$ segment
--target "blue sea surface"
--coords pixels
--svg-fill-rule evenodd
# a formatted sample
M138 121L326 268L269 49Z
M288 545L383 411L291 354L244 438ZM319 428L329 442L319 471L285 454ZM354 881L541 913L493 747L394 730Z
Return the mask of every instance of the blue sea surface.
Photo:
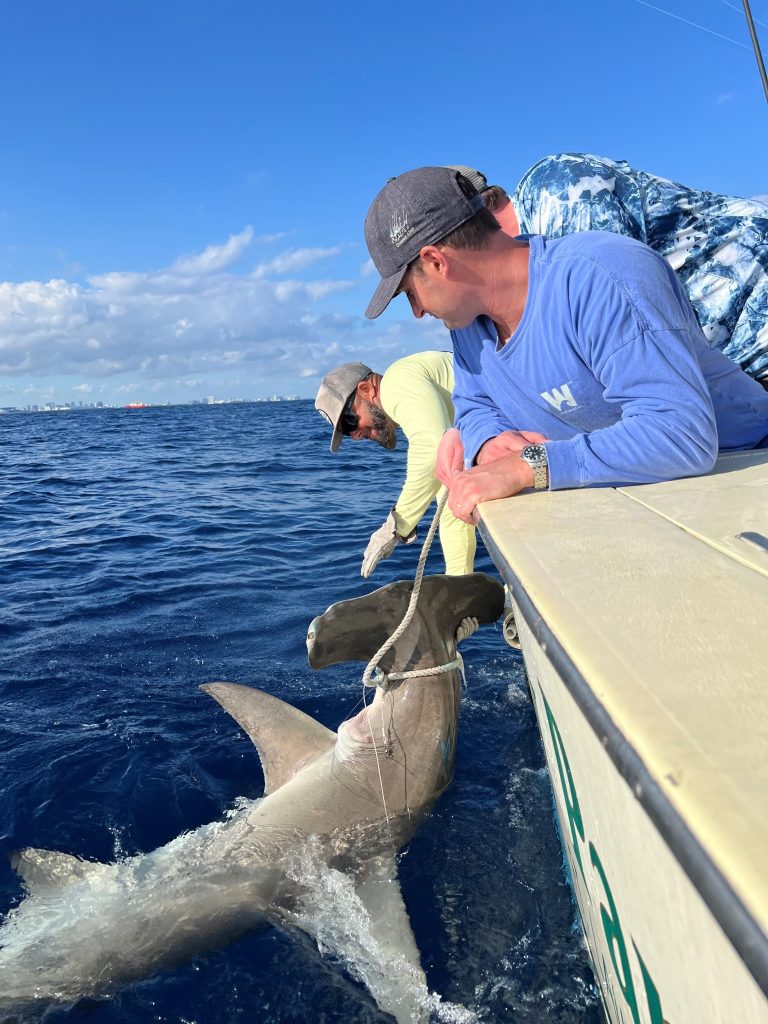
M307 623L330 604L414 575L420 545L401 547L366 581L358 575L362 551L397 496L404 474L404 452L345 442L337 456L328 452L329 430L308 401L14 414L0 416L0 711L0 915L5 915L25 894L8 861L14 851L31 845L105 862L146 852L227 813L239 798L261 796L263 780L258 757L247 735L197 686L216 679L257 685L334 728L359 709L362 663L313 672L306 662ZM506 646L498 625L485 627L461 646L468 670L454 781L399 859L401 885L431 992L476 1012L481 1021L523 1024L599 1024L603 1018L566 877L546 768L521 659ZM87 999L48 1011L48 1024L230 1024L234 1022L384 1022L390 1019L342 964L322 956L310 938L269 927L175 969L163 971L104 1000ZM434 543L426 571L444 570L438 542ZM476 568L496 573L481 547Z

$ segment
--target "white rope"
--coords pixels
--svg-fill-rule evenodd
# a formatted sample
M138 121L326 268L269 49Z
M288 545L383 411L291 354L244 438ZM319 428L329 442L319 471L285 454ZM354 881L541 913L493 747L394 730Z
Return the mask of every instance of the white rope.
M413 618L422 582L427 556L439 523L440 518L448 496L449 491L445 490L439 502L423 546L417 567L414 585L407 610L403 619L395 631L376 653L368 664L363 675L363 686L378 685L371 682L371 678L374 671L383 657L405 631ZM431 670L425 670L422 674L436 674ZM446 667L438 670L445 671Z
M365 696L366 686L376 685L386 687L386 679L405 678L438 674L459 666L464 680L463 662L460 655L450 664L423 670L413 670L406 673L394 673L386 674L380 671L376 680L372 681L373 674L382 658L406 630L414 615L423 577L425 564L448 494L447 488L438 503L436 511L424 542L417 567L412 593L404 618L395 631L376 653L368 664L363 675L363 706L367 707ZM369 714L369 726L376 762L386 823L390 820L387 808L379 757L372 725ZM381 722L383 745L389 757L389 741L385 728L382 707L382 718Z
M392 672L386 673L376 667L371 675L369 685L375 685L388 690L388 683L421 676L431 676L444 673L455 669L460 671L465 689L466 682L463 658L457 651L456 659L440 666L435 666L425 669L417 669L404 672ZM475 633L480 626L476 617L467 617L462 619L457 629L455 639L456 645Z

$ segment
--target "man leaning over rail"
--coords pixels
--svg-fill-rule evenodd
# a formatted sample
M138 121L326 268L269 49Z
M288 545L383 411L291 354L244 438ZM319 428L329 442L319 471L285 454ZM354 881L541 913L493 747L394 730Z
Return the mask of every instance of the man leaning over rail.
M513 495L528 487L553 489L659 481L709 472L719 451L768 446L768 392L706 341L686 295L670 266L647 245L610 232L578 232L553 241L538 235L516 240L503 232L470 182L454 168L426 167L390 179L371 205L364 225L369 252L382 278L365 314L376 318L398 292L406 295L415 317L436 316L451 330L454 352L456 430L445 434L438 459L438 475L450 484L450 508L460 518L471 523L473 508L481 501ZM549 440L530 445L522 431L535 431Z
M408 441L406 480L399 496L382 526L372 534L364 555L360 574L368 578L381 559L389 557L399 543L412 543L416 538L416 526L441 488L435 470L438 450L443 434L453 425L454 411L451 396L454 383L452 355L447 352L427 351L402 358L391 365L382 376L361 363L350 363L334 368L323 378L315 402L316 408L332 425L331 451L337 450L344 436L357 440L373 440L389 451L396 446L396 430L400 425ZM459 575L472 573L476 544L474 528L459 520L446 508L442 514L439 528L447 575Z
M684 286L709 345L719 349L768 389L768 206L764 202L701 191L631 167L625 162L587 154L564 153L544 157L526 172L511 195L497 185L488 186L485 176L473 168L457 167L481 193L485 203L508 234L534 233L553 238L584 230L600 230L621 234L644 242L666 259Z

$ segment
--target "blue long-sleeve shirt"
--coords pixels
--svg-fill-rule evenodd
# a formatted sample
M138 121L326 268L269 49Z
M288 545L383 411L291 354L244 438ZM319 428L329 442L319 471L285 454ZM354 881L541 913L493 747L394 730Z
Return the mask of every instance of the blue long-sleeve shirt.
M493 321L481 316L465 328L453 331L456 423L462 433L466 464L471 465L483 443L506 429L531 430L546 434L550 482L552 489L656 481L700 474L711 470L718 451L768 446L768 393L705 340L684 290L665 261L645 245L622 236L589 231L551 240L530 236L529 281L523 317L509 341L501 347Z

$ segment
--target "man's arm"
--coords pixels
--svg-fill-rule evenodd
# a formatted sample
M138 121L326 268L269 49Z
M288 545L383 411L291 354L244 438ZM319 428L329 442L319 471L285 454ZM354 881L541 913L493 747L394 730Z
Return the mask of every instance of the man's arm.
M601 368L600 379L605 386L604 399L621 407L621 418L614 425L547 444L551 489L657 482L705 473L712 469L718 452L718 436L712 400L692 350L688 331L679 330L648 330L611 356Z
M540 444L545 442L549 439L543 434L533 431L524 431L508 430L484 443L477 454L475 461L476 465L482 465L492 462L509 455L518 454L529 444Z
M468 468L473 465L478 454L485 443L510 429L512 425L505 418L497 406L483 389L475 362L480 354L472 349L472 338L463 336L473 331L471 326L461 332L451 331L454 349L454 382L453 401L455 412L454 423L460 433L464 451L464 467ZM465 359L463 350L466 345L474 364Z
M439 482L435 473L438 449L444 432L451 427L450 416L435 384L418 374L401 374L394 380L388 380L382 398L385 411L399 424L405 435L408 443L406 478L395 505L395 514L400 535L406 535L415 528L439 489Z
M685 351L685 345L664 332L655 332L654 337L643 339L644 358L634 360L634 371L626 373L626 361L633 362L631 354L618 352L605 372L608 383L605 395L623 399L623 417L612 426L577 435L571 439L544 443L548 458L550 489L654 482L704 474L713 468L718 449L716 425L711 400L696 364L683 359L679 369L669 367L669 351ZM473 523L473 510L479 502L513 496L533 485L533 469L515 453L454 475L451 482L449 506L456 517ZM644 366L651 375L663 363L671 370L663 386L644 378Z

